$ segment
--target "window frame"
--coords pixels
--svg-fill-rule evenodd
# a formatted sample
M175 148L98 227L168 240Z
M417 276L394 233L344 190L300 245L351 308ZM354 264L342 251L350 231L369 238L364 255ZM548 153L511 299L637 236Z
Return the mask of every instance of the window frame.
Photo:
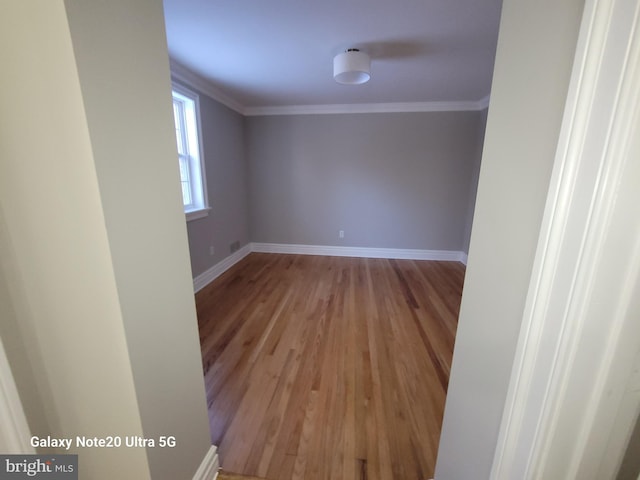
M183 146L186 150L186 156L189 163L188 167L190 179L191 192L197 200L193 203L191 207L183 205L186 221L207 217L210 209L208 198L204 153L202 142L202 134L199 95L187 87L172 80L172 115L174 119L174 133L178 165L180 169L180 155L178 147L178 140L175 134L175 114L173 105L176 95L180 100L193 102L193 114L195 125L189 126L188 112L184 112L184 117L179 120L187 135L194 134L198 138L194 140L187 138ZM182 195L182 174L181 177L181 197ZM193 151L194 144L197 151Z

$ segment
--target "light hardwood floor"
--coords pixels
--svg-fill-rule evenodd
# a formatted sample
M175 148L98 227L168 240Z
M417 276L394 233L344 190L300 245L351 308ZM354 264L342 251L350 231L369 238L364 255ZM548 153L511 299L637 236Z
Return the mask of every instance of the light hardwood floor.
M227 471L279 480L427 480L433 477L465 268L458 262L441 262L266 254L252 253L196 295L212 440L218 446L222 467Z

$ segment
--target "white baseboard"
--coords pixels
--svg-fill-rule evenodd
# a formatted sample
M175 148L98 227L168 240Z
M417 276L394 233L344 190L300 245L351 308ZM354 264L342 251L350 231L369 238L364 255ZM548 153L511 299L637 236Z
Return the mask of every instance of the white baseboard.
M241 260L251 252L251 244L247 244L235 252L201 274L194 278L194 291L197 292L203 288L223 273Z
M423 260L456 261L465 263L467 257L463 252L457 251L433 250L407 249L378 248L349 247L288 244L258 243L251 243L251 251L265 253L299 254L312 255L357 257L366 258L378 258Z
M215 445L211 445L211 446L193 477L193 480L214 480L217 478L219 469L219 458L217 452L217 448Z
M328 246L289 244L260 243L249 243L231 255L222 260L206 271L194 278L194 289L196 293L252 252L330 256L356 257L363 258L378 258L420 260L453 261L462 262L465 266L467 262L467 254L459 251L405 249Z

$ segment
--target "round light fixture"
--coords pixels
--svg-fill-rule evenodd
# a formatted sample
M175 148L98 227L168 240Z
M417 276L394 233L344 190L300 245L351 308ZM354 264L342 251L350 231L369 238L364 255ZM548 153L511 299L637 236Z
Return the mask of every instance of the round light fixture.
M334 78L337 83L348 85L357 85L365 83L370 79L370 57L366 54L359 51L359 49L352 48L334 57Z

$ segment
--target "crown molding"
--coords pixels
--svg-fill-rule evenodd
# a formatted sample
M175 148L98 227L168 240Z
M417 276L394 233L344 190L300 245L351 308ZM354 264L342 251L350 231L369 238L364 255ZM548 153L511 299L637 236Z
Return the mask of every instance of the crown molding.
M174 59L170 58L170 67L172 78L203 93L240 114L246 116L300 115L335 114L395 113L428 112L468 111L481 111L489 106L489 95L477 101L450 101L416 102L376 103L348 104L307 105L297 105L246 107L214 85L211 81L192 71Z
M309 105L250 107L245 108L244 115L251 116L292 115L319 114L352 114L375 113L395 113L428 112L467 111L477 111L486 108L483 104L484 99L477 101L461 101L417 102L383 103L349 104Z
M212 84L212 82L197 74L187 68L175 60L170 57L170 68L172 78L191 87L196 89L240 114L244 115L245 110L244 106Z
M477 102L476 102L478 107L477 110L483 110L489 107L490 99L490 94L488 94Z

